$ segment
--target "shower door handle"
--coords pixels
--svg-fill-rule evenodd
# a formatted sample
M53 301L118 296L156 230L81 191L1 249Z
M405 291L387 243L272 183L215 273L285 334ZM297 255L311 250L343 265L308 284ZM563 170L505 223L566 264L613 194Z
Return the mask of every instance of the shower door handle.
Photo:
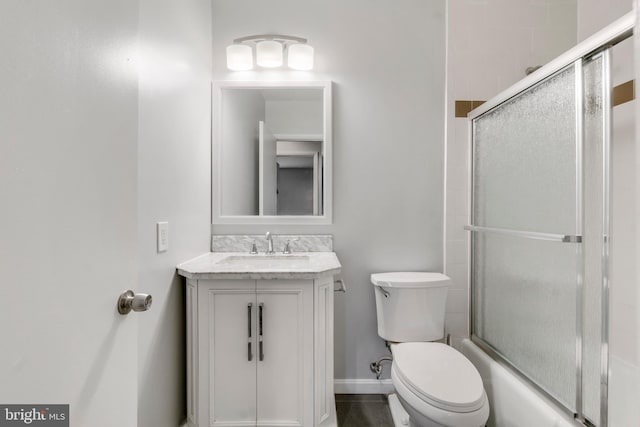
M489 233L508 235L516 237L538 240L553 241L564 243L582 243L582 235L570 235L538 232L517 230L488 227L469 225L465 225L464 229L472 232Z

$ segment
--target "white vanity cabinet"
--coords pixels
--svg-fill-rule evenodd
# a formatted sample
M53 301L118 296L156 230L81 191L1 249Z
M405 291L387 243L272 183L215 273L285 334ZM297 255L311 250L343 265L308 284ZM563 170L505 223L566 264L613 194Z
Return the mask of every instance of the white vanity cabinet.
M200 427L283 426L336 426L333 390L333 275L327 275L309 279L215 279L187 278L187 399L188 425Z

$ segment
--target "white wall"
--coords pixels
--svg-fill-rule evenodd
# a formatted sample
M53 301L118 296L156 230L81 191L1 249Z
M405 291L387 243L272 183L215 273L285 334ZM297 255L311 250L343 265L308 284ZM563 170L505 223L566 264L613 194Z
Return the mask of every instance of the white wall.
M634 194L635 204L633 208L635 213L634 219L636 224L635 235L635 249L634 253L635 263L634 273L635 283L638 283L640 276L640 251L638 247L638 242L640 242L640 213L640 174L636 173L635 178L635 189ZM634 38L634 78L637 85L640 80L640 31L635 31ZM635 171L640 170L640 120L635 119ZM640 384L640 374L638 374L638 369L634 369L636 373L636 380L631 384L635 384L636 392L631 395L628 407L632 408L629 412L630 420L637 416L634 403L638 403L638 384ZM636 14L636 30L640 22L640 0L635 0L634 7ZM635 316L636 334L639 335L640 327L640 310L636 310ZM635 118L640 117L640 103L635 100ZM640 307L640 292L638 292L635 299L636 307ZM636 353L640 355L640 339L636 343Z
M635 69L634 76L636 83L640 82L640 31L636 31L634 35L634 60ZM640 223L640 174L636 174L635 194L635 204L634 208L636 225ZM635 170L640 170L640 120L635 120L635 153L636 165ZM640 241L640 227L636 226L635 271L636 284L640 275L640 251L637 246ZM640 0L635 0L634 7L636 14L636 29L640 21ZM640 331L640 310L636 312L635 321L636 326ZM640 117L640 102L635 102L636 112L635 117ZM640 293L638 293L635 300L638 307L640 307ZM640 339L636 344L636 351L640 355Z
M579 0L577 3L577 33L578 41L582 41L622 16L632 10L633 6L633 0L609 0L605 2L598 0Z
M334 84L333 124L334 148L334 224L330 226L214 226L213 233L261 233L269 230L276 233L329 233L335 236L335 249L343 265L343 274L349 290L346 294L336 294L335 319L335 377L341 379L374 379L368 363L388 353L377 333L374 296L369 277L372 272L407 270L442 271L443 138L443 116L445 57L445 1L404 0L392 2L376 0L308 0L303 2L291 0L235 1L213 0L213 37L214 79L293 79L332 80ZM314 72L274 71L229 72L225 66L225 47L236 37L270 32L306 37L315 50L315 68Z
M312 134L321 135L323 131L323 106L322 99L310 101L267 101L266 106L266 122L271 130L275 134Z
M135 65L138 11L138 1L87 2L83 0L52 2L27 2L20 0L0 1L0 172L0 272L2 279L0 290L0 402L20 404L70 404L71 425L104 427L136 425L136 371L135 318L118 315L115 306L119 293L136 282L136 261L137 79Z
M528 0L490 0L479 2L475 0L449 0L447 20L447 115L446 230L445 269L453 283L449 295L446 312L446 330L456 338L468 335L468 251L469 237L463 226L469 223L468 184L469 153L468 122L467 118L455 118L455 100L488 100L524 77L526 68L544 64L576 44L576 0L546 0L533 2Z
M211 8L209 0L140 0L140 39L138 183L138 291L152 294L154 303L149 312L133 314L139 320L138 369L138 427L177 427L185 418L185 394L184 282L174 273L176 264L208 251L210 223L210 136ZM156 221L169 221L169 251L160 254L156 252Z
M239 90L226 91L222 97L222 106L224 113L223 121L226 125L221 128L222 156L222 164L232 164L236 167L225 167L221 182L223 198L221 211L223 215L252 215L258 213L258 180L259 122L265 120L266 112L265 101L259 91Z

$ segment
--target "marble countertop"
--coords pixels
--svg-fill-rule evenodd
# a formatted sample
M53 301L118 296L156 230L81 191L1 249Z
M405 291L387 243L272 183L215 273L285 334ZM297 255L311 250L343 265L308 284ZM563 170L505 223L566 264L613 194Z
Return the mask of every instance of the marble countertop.
M217 279L311 279L338 274L341 270L341 264L334 252L298 252L287 255L279 253L271 255L259 254L251 255L246 252L210 252L183 263L177 266L178 273L185 277L198 280Z

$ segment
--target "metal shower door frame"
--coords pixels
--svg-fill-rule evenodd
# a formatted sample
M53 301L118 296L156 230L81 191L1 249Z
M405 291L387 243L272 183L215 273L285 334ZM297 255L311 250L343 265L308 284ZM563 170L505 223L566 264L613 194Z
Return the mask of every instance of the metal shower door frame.
M599 56L602 58L603 98L603 151L602 155L603 229L601 300L601 329L600 414L599 427L606 427L608 423L608 351L609 321L609 279L608 268L610 224L609 210L611 185L610 175L611 119L612 104L611 97L612 88L610 72L610 48L632 35L635 22L635 15L632 11L500 94L469 113L469 137L471 145L469 164L469 188L470 226L464 228L470 231L469 260L469 328L471 340L497 361L506 366L544 395L576 420L577 425L594 426L583 414L582 371L583 296L582 279L584 269L582 252L583 202L583 149L584 145L583 100L584 89L582 64ZM576 100L576 232L574 236L488 228L475 226L474 209L475 144L474 137L474 120L528 91L572 66L575 70ZM558 241L564 243L578 243L576 250L577 262L576 292L576 414L566 407L528 376L522 372L489 344L474 334L474 296L475 284L472 276L476 268L473 252L477 232L492 232L515 235L519 237Z

